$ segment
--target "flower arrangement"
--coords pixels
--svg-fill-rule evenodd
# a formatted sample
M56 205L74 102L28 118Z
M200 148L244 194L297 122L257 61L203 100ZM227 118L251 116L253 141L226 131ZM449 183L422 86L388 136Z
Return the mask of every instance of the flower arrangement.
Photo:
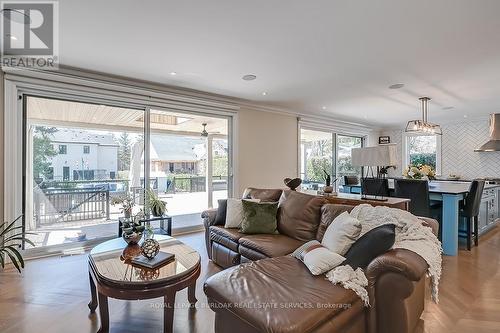
M417 164L419 165L410 165L403 170L403 175L405 178L412 179L433 180L436 176L435 170L429 165L421 164Z

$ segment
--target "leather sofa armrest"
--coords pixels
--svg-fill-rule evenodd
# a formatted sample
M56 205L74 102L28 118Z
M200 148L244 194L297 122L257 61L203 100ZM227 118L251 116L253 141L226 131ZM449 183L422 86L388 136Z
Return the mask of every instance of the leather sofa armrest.
M210 210L206 210L201 213L201 216L206 229L208 229L209 226L215 225L215 220L217 212L217 209L208 209Z
M210 232L209 230L210 226L215 225L215 221L217 210L218 209L210 209L202 212L201 216L203 221L203 223L205 230L205 239L207 252L209 259L212 259L211 247Z
M368 333L382 332L387 333L412 333L423 310L424 298L424 290L425 276L428 266L425 260L414 252L404 249L394 249L374 259L365 270L365 274L368 280L368 293L370 301L367 318L367 329Z
M411 251L404 249L393 249L374 259L368 266L365 273L368 280L374 281L381 275L387 272L399 273L411 281L416 281L420 280L427 270L428 266L425 260L417 254Z
M422 224L425 226L430 227L435 235L438 236L439 230L439 222L436 220L432 218L418 216L418 219L422 220L423 222Z

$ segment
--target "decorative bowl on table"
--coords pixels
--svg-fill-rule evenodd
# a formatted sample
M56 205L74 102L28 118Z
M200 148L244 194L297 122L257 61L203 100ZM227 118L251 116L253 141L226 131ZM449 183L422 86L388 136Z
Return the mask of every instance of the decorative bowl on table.
M138 232L126 233L124 232L122 236L125 241L130 245L138 244L141 239L143 235L143 233L142 232Z

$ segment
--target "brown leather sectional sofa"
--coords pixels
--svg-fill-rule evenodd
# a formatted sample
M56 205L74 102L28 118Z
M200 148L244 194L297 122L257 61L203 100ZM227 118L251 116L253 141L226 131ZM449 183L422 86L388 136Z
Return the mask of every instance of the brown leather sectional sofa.
M207 279L204 288L210 304L215 313L215 331L219 333L232 332L343 332L396 333L413 332L423 310L427 264L419 255L404 249L392 250L374 259L364 271L369 282L368 290L371 307L365 308L356 293L327 281L323 275L313 276L301 262L288 255L305 242L314 239L321 240L330 222L342 212L351 210L354 206L328 204L324 198L290 191L274 190L261 190L252 188L245 191L243 198L257 198L263 201L276 201L281 197L278 219L279 234L267 234L247 235L239 233L237 229L225 229L223 225L214 225L216 210L209 210L202 214L206 231L206 244L209 258L218 265L227 269ZM422 218L422 222L437 232L436 220Z

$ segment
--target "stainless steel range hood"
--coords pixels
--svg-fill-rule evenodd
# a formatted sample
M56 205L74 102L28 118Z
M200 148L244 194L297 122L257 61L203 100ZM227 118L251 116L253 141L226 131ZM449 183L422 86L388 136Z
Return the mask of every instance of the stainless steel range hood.
M487 152L500 151L500 113L495 114L490 114L490 140L488 141L479 148L474 150L477 152Z

